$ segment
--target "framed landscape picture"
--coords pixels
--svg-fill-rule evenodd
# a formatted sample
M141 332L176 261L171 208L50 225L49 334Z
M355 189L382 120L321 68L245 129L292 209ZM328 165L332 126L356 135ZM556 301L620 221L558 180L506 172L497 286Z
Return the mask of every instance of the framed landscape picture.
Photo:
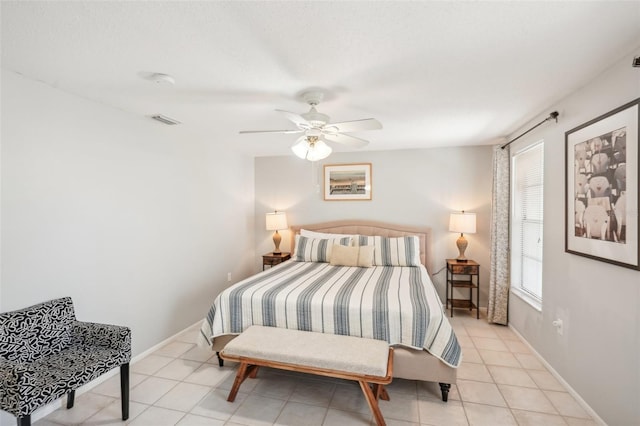
M372 200L372 192L372 167L370 163L361 163L357 164L336 164L324 166L324 199L328 201L351 200Z
M639 98L573 129L565 133L566 186L565 191L565 251L574 254L640 271L640 253L638 245L640 239L639 202L638 192L639 182L638 168L640 160L638 124L640 120L640 102Z

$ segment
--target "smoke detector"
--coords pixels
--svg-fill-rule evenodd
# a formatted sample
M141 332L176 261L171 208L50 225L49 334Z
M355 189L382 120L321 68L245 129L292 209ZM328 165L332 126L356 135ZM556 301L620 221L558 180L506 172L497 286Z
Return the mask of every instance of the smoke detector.
M163 85L175 85L175 78L169 74L150 72L139 72L138 75L140 78Z

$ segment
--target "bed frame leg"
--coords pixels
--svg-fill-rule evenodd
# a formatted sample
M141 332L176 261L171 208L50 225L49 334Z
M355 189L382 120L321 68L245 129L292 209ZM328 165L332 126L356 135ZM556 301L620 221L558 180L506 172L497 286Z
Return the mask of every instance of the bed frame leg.
M216 355L218 358L219 367L223 367L224 365L224 361L220 356L220 352L216 352Z
M442 401L447 402L448 400L448 394L451 387L451 384L445 383L439 383L441 389L442 397Z

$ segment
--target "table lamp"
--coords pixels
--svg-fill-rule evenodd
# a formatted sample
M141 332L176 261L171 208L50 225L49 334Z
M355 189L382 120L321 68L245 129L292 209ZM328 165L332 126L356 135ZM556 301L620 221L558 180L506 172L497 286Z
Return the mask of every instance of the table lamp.
M275 246L274 254L281 254L279 247L281 240L281 236L278 232L278 230L283 230L288 228L285 212L274 211L273 213L266 213L266 229L274 231L273 239Z
M467 262L465 255L465 251L468 245L467 241L464 237L464 233L476 233L476 213L466 213L463 211L460 213L450 213L450 219L449 230L452 232L459 232L460 236L456 242L459 252L457 259L458 262Z

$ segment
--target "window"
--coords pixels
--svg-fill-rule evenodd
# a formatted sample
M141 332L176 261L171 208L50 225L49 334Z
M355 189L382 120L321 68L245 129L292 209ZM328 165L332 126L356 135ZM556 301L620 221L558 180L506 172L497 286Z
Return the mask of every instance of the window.
M540 310L542 301L543 230L543 142L541 141L512 154L511 167L512 174L511 191L511 287L513 292Z

